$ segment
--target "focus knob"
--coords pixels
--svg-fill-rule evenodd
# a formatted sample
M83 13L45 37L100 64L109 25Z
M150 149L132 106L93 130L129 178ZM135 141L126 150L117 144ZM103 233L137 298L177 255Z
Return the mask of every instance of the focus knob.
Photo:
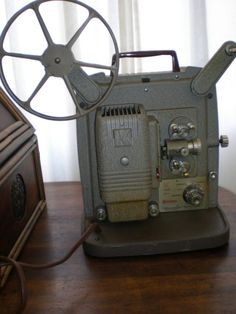
M227 135L221 135L219 141L219 142L221 146L221 147L226 148L224 147L228 147L229 143L229 139Z
M186 203L187 203L194 206L199 206L201 203L204 197L204 193L202 189L198 186L194 185L190 185L184 190L183 197Z

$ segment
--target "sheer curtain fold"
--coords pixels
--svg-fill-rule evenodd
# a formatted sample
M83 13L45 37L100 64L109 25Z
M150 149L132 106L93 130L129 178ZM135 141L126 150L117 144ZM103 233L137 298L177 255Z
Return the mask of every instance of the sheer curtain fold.
M172 49L177 51L181 66L204 66L208 60L225 40L236 40L236 0L180 0L176 1L170 0L99 0L84 0L83 2L94 8L106 19L113 30L117 39L120 51L157 49L155 50ZM39 140L44 179L46 181L79 180L79 173L76 142L76 132L75 121L69 122L59 122L43 121L38 118L27 115L36 128ZM234 118L235 114L236 89L235 85L236 61L217 85L218 93L220 128L220 133L230 134L230 146L225 150L220 150L220 184L236 192L236 179L231 170L235 168L232 157L236 155L236 130ZM158 59L152 60L130 59L121 63L121 72L126 73L132 72L166 70L168 61L164 60L158 63ZM59 20L58 32L63 36L69 33L78 19L76 12L65 9L63 13L51 14L50 18ZM0 31L13 13L31 1L27 0L18 1L14 0L2 0L0 4ZM88 47L78 46L79 52L84 57L96 54L101 54L110 49L108 44L102 41L99 45ZM53 91L45 98L48 103L56 101L57 91ZM13 64L12 72L14 77L14 66ZM16 81L16 85L21 84Z
M191 44L190 48L191 54L192 64L200 66L204 66L207 62L209 58L208 45L207 19L206 2L205 0L199 0L195 1L190 1L190 14L191 18L190 21L190 27L192 35L191 38Z
M119 28L120 35L120 39L119 46L120 52L124 52L131 51L141 50L140 35L139 15L138 0L129 0L131 1L120 0L118 3L119 20L120 30ZM121 62L121 67L120 71L124 73L133 73L141 69L141 59L134 58L127 60Z

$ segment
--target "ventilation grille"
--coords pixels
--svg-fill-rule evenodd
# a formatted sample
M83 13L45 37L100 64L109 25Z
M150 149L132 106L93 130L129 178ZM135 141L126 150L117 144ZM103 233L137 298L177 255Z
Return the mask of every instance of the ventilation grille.
M134 115L141 114L141 110L140 105L134 104L130 104L132 105L128 105L110 106L103 106L101 115L102 117L119 116L130 115Z

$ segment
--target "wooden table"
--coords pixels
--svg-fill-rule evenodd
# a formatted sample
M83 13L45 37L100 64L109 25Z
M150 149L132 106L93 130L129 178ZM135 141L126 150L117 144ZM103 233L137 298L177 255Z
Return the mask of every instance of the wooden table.
M217 249L186 253L157 256L101 259L85 256L81 248L64 264L56 268L38 271L32 270L26 270L27 286L29 295L27 308L25 313L42 314L52 313L59 314L66 313L71 314L76 313L80 314L145 313L192 313L236 313L236 196L230 192L220 189L220 202L225 210L231 226L231 235L229 245ZM80 236L80 218L82 210L81 193L80 183L51 183L46 185L46 190L48 209L41 217L21 256L21 260L37 263L46 262L58 258L64 254ZM0 313L15 313L19 303L18 282L13 272L1 294Z

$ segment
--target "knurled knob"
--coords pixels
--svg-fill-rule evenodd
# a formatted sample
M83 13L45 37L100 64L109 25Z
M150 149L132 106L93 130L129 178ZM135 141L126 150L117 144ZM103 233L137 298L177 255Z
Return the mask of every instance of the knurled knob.
M224 149L224 147L228 147L229 143L229 139L227 135L221 135L219 141L219 142L222 148L223 147Z
M183 195L185 202L186 202L191 205L195 206L199 206L201 204L204 197L204 193L202 189L199 187L195 185L189 185L184 191Z

